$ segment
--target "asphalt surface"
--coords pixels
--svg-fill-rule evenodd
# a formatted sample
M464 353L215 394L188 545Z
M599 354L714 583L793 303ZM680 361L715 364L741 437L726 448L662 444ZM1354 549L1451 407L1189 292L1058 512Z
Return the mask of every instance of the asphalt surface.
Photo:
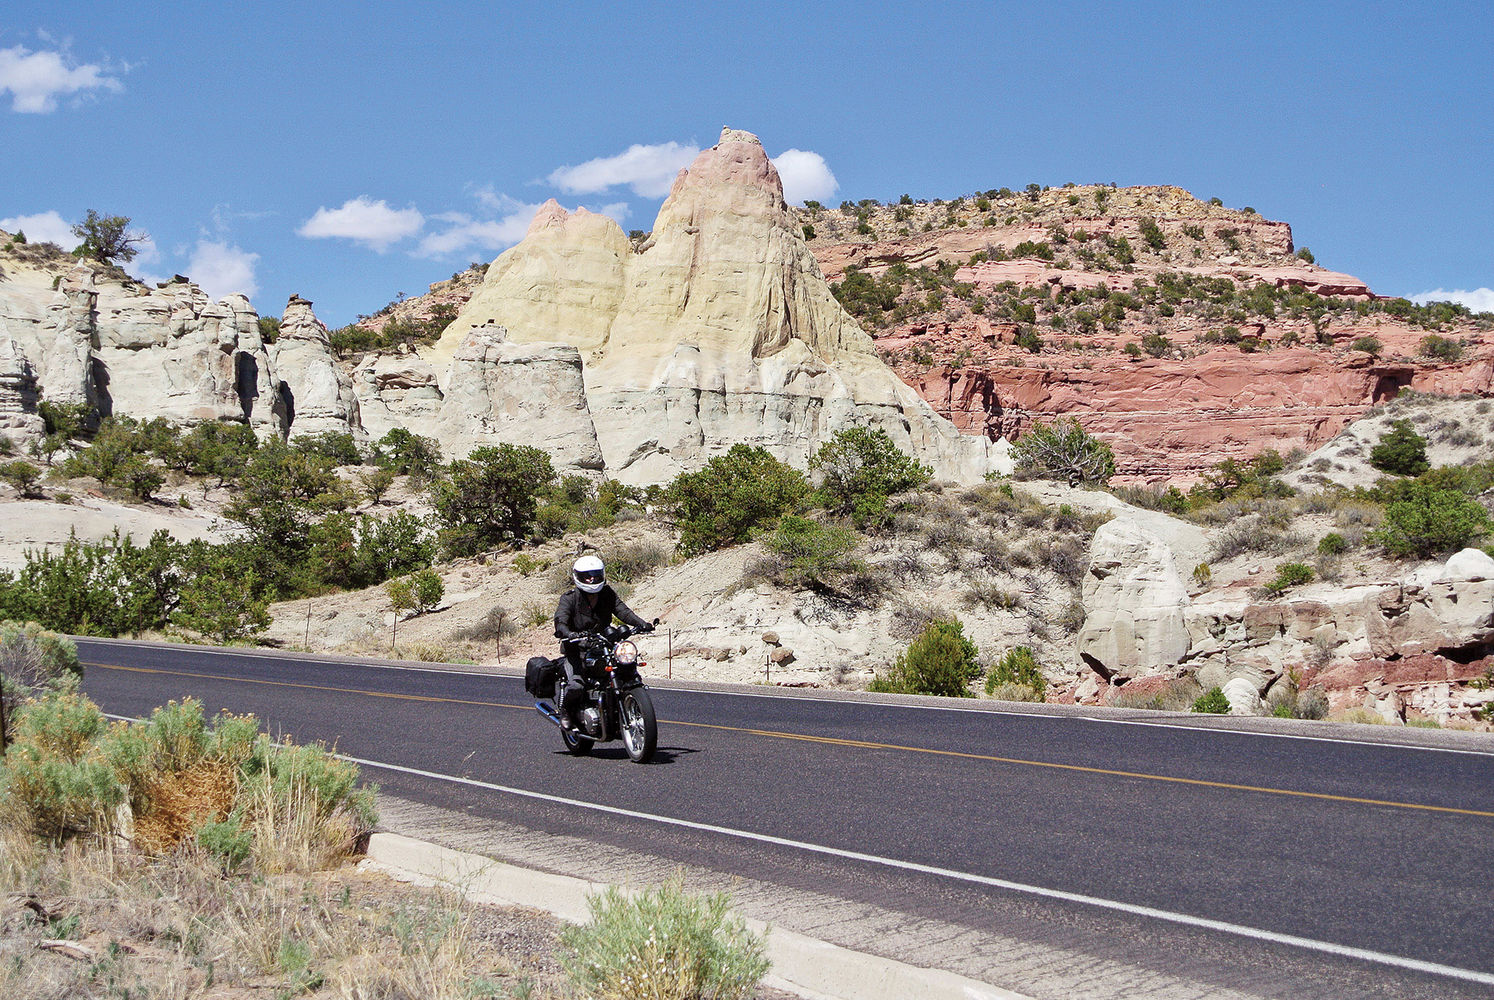
M1494 753L1115 722L1083 716L916 707L874 701L772 696L654 688L662 747L653 765L633 766L615 742L582 759L564 754L555 728L538 716L518 677L80 639L86 693L110 713L136 717L171 698L198 697L209 711L254 712L270 730L328 742L350 757L467 780L462 784L374 766L366 774L398 798L510 828L568 836L885 912L1041 947L1170 979L1170 987L1116 994L1181 996L1176 981L1195 982L1198 996L1487 997L1494 991ZM996 958L974 971L951 958L947 967L1035 996L1080 995L1029 969L1001 982Z

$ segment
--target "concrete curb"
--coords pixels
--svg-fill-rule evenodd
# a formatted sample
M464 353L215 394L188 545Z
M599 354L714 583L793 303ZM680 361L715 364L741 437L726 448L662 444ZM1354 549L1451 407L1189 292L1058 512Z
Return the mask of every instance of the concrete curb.
M752 931L768 933L767 952L774 966L765 983L776 988L791 991L809 1000L963 1000L1029 1000L1022 995L941 970L923 968L851 950L748 919ZM579 923L588 919L587 897L607 887L581 879L531 870L392 833L372 834L367 851L368 863L398 879L424 884L445 884L457 889L474 902L521 906L550 912L562 920Z

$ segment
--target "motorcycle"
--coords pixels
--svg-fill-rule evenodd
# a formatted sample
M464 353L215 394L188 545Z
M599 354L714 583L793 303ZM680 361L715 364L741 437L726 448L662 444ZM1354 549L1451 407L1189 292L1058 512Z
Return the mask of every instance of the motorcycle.
M526 671L526 687L536 698L536 710L560 729L565 748L574 755L588 754L595 743L622 739L630 759L641 764L651 759L657 747L657 721L651 698L638 670L645 665L631 636L641 630L627 626L613 625L599 633L588 633L561 640L580 649L584 698L578 699L579 706L574 712L574 727L566 728L560 711L567 682L561 660L532 659Z

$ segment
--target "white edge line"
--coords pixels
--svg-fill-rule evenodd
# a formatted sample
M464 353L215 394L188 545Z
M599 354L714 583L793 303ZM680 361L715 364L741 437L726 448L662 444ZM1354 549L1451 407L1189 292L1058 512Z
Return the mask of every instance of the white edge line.
M1016 712L997 709L977 709L948 705L930 705L865 701L848 702L878 708L896 708L1052 720L1073 720L1101 724L1160 728L1197 733L1208 733L1317 742L1341 745L1480 756L1494 756L1494 751L1429 746L1334 737L1228 729L1131 719L1113 719L1084 715L1058 715L1037 711ZM479 671L363 661L355 658L333 659L309 659L297 661L291 656L284 659L315 664L340 664L378 669L485 678L521 675L497 674ZM802 695L792 696L768 692L726 691L676 686L656 690L699 694L825 704L847 704L844 700ZM235 650L153 643L113 638L82 637L85 641L186 650L208 655L233 656L246 655L263 659L274 659L268 650Z
M1494 986L1494 974L1490 974L1307 938L1133 904L985 876L768 835L621 808L403 766L333 753L333 757L361 765L470 786L517 796L641 820L727 836L972 883L1035 896L1100 908L1192 927L1424 973ZM143 721L138 718L102 712L106 717L123 721Z
M658 815L386 763L337 754L340 759L366 766L451 782L537 800L784 847L993 887L999 889L1101 908L1159 920L1408 970L1494 986L1494 974L1486 973L1296 936L1128 903L879 856L726 827Z

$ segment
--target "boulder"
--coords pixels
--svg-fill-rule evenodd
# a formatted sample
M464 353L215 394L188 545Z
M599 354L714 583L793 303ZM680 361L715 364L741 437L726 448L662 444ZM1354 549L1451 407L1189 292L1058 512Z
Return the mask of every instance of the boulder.
M1189 654L1191 639L1184 614L1191 602L1170 550L1161 539L1131 519L1119 518L1100 526L1091 543L1088 568L1081 588L1086 621L1076 641L1081 659L1106 679L1135 676L1180 662Z
M1462 549L1447 560L1441 579L1450 582L1477 582L1494 580L1494 558L1482 550L1470 547Z
M1263 704L1258 689L1253 681L1245 677L1235 677L1226 682L1222 687L1222 691L1230 705L1230 714L1236 716L1258 716L1263 714Z

